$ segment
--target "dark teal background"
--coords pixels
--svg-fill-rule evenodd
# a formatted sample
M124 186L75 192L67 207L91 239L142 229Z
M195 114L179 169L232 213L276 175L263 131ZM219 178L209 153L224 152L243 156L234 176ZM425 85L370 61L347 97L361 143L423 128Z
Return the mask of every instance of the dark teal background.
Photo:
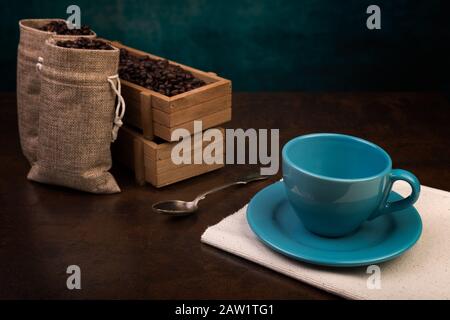
M121 41L125 44L207 71L213 71L233 81L234 91L287 90L425 90L446 88L449 82L450 36L448 12L444 8L445 1L413 1L299 0L295 1L245 0L238 1L192 0L179 1L161 0L136 1L108 0L58 1L42 0L38 1L2 1L0 66L2 71L0 90L14 90L16 55L18 36L18 20L22 18L66 17L65 8L71 4L80 5L82 12L82 23L88 24L102 37ZM380 5L382 13L382 30L369 31L366 27L366 7L371 4Z

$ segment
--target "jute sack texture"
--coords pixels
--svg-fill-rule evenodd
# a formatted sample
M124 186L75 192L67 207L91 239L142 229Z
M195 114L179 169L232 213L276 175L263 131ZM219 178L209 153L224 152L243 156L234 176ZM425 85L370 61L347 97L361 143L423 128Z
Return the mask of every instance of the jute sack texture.
M38 136L38 128L39 108L38 104L40 92L40 78L36 72L36 65L38 57L42 56L45 43L55 33L38 30L41 27L52 21L65 21L61 19L26 19L19 21L20 37L18 48L17 61L17 75L16 79L17 95L18 123L21 147L24 154L28 161L32 164L36 161L36 152ZM92 38L96 37L95 32L91 35L81 37L87 37ZM74 38L81 36L67 36Z
M42 58L37 68L41 78L41 86L37 156L37 160L33 165L28 175L28 179L39 182L64 186L93 193L115 193L121 191L115 179L108 171L111 167L111 158L110 147L113 127L119 128L114 124L116 93L123 102L120 96L120 85L117 75L119 59L119 51L116 47L112 50L89 50L58 47L55 42L63 37L55 37L46 41ZM116 91L118 84L119 92Z

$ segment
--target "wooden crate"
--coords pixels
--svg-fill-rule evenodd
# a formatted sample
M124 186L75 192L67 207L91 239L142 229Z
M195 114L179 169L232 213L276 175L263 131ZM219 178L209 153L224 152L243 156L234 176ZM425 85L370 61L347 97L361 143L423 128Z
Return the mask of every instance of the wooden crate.
M204 72L169 60L172 65L177 65L190 72L196 77L208 83L199 88L171 97L166 96L128 81L122 80L122 94L126 103L126 110L124 122L142 130L145 138L152 140L155 135L167 141L171 141L171 133L178 128L184 128L193 134L193 120L202 120L203 130L217 126L231 120L232 113L231 88L231 81L220 77L213 73ZM162 59L162 58L125 46L118 42L110 42L114 47L127 49L131 55L146 55L154 59Z
M144 138L143 135L128 127L124 126L119 131L118 139L113 143L113 155L114 161L117 161L133 171L134 171L136 180L138 184L142 185L147 182L158 188L221 168L225 164L183 164L177 165L172 162L171 157L171 151L177 142L169 142L157 143ZM222 138L222 148L218 150L224 154L225 146ZM192 142L191 156L195 151ZM203 142L202 148L206 147L209 143ZM220 128L223 134L225 129Z

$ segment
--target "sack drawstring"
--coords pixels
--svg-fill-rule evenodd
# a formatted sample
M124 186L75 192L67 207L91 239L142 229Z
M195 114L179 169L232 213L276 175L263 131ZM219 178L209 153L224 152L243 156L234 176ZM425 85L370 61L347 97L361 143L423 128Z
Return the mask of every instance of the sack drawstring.
M38 57L38 62L36 64L36 69L38 72L42 70L42 64L44 60L43 57Z
M114 124L112 130L112 142L114 142L117 138L118 133L119 129L122 125L123 124L122 119L124 115L125 111L125 102L121 94L121 83L118 75L113 75L115 76L109 76L108 79L109 84L110 83L111 87L117 96L118 99L116 107L115 112ZM115 81L115 79L117 82L117 87Z

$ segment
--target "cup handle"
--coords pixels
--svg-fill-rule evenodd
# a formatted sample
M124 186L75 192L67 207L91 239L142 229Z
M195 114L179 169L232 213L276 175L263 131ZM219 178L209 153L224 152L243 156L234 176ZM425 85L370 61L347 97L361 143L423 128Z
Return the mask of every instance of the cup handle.
M368 219L371 220L388 213L401 210L413 205L417 200L419 196L420 192L420 183L416 176L410 172L405 170L399 169L393 169L390 173L388 179L389 179L388 183L382 204L379 210L375 211ZM392 202L388 201L389 195L391 192L393 184L398 180L402 180L407 182L411 187L412 190L410 195L404 199Z

